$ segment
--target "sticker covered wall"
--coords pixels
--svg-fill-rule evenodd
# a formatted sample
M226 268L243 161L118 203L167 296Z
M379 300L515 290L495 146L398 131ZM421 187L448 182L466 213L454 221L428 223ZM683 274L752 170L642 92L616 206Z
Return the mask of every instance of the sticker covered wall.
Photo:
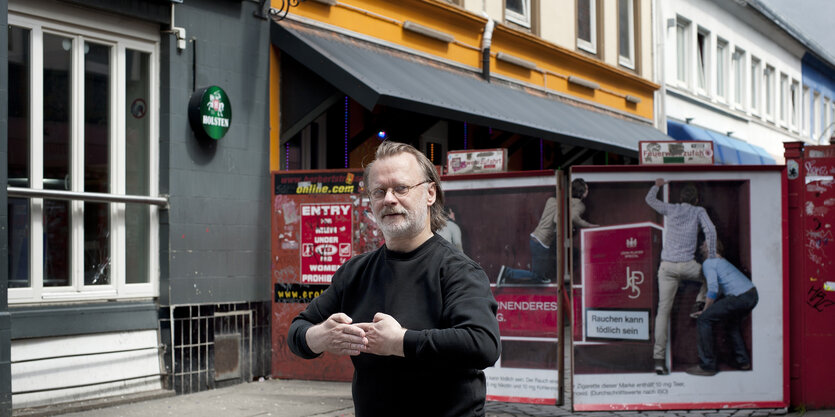
M272 276L272 373L273 377L343 381L350 381L353 370L349 358L326 354L314 361L306 361L292 354L287 346L286 337L292 319L314 299L327 289L336 270L351 257L377 248L383 244L383 239L371 215L370 203L363 193L362 173L358 170L322 170L318 171L273 171L271 218Z

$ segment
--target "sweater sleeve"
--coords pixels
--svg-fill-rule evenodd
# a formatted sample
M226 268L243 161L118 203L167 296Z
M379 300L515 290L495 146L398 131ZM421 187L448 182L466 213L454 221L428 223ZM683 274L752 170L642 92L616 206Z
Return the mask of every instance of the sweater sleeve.
M657 196L660 187L654 184L650 189L648 193L645 198L646 203L657 212L665 216L667 213L668 204L658 199Z
M407 330L404 339L404 353L407 358L445 363L453 367L468 369L483 369L493 365L500 355L500 341L498 323L496 317L497 305L489 286L489 281L485 273L473 263L462 261L444 269L450 273L443 279L444 303L444 319L449 325L442 328L419 330Z
M321 355L321 353L314 353L309 347L306 340L306 334L309 328L324 321L333 314L339 312L339 290L337 289L341 270L340 268L333 277L331 286L326 289L320 296L312 300L306 309L293 319L288 334L287 340L288 346L293 353L305 359L312 359Z
M708 244L708 258L716 258L716 246L717 236L715 227L704 208L700 208L698 215L699 222L700 224L706 240Z

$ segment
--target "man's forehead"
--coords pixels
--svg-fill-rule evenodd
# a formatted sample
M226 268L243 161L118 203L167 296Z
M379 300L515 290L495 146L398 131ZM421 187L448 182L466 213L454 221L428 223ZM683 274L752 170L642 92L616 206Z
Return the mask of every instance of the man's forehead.
M379 182L378 176L382 175L384 180L417 179L421 178L421 169L415 157L409 153L404 152L399 154L376 160L372 165L369 171L369 183Z

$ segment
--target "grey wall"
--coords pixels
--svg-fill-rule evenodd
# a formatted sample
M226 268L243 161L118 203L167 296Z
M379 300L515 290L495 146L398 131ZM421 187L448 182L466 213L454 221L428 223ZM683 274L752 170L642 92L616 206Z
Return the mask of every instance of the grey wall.
M160 173L160 192L170 195L170 210L161 216L160 247L161 276L160 305L269 300L270 215L268 102L269 62L269 22L253 15L259 6L255 3L223 0L185 1L175 7L175 25L185 28L189 41L186 50L178 51L173 35L163 35L161 46ZM194 135L187 121L187 106L194 84L198 88L216 85L224 89L230 98L232 113L231 127L220 141L201 142Z

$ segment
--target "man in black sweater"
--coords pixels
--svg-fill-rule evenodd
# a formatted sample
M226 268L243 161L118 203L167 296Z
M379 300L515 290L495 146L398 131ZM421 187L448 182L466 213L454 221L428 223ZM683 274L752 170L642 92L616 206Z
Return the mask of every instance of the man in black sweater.
M421 152L409 145L385 141L377 149L375 162L366 167L364 176L375 219L385 238L385 245L376 250L350 259L334 275L330 287L293 320L287 337L290 350L304 358L314 358L325 352L350 355L354 366L353 397L357 417L392 416L484 416L486 387L483 369L494 364L500 353L499 327L496 317L497 304L491 292L488 279L481 267L435 233L444 223L443 196L438 175L432 164Z

